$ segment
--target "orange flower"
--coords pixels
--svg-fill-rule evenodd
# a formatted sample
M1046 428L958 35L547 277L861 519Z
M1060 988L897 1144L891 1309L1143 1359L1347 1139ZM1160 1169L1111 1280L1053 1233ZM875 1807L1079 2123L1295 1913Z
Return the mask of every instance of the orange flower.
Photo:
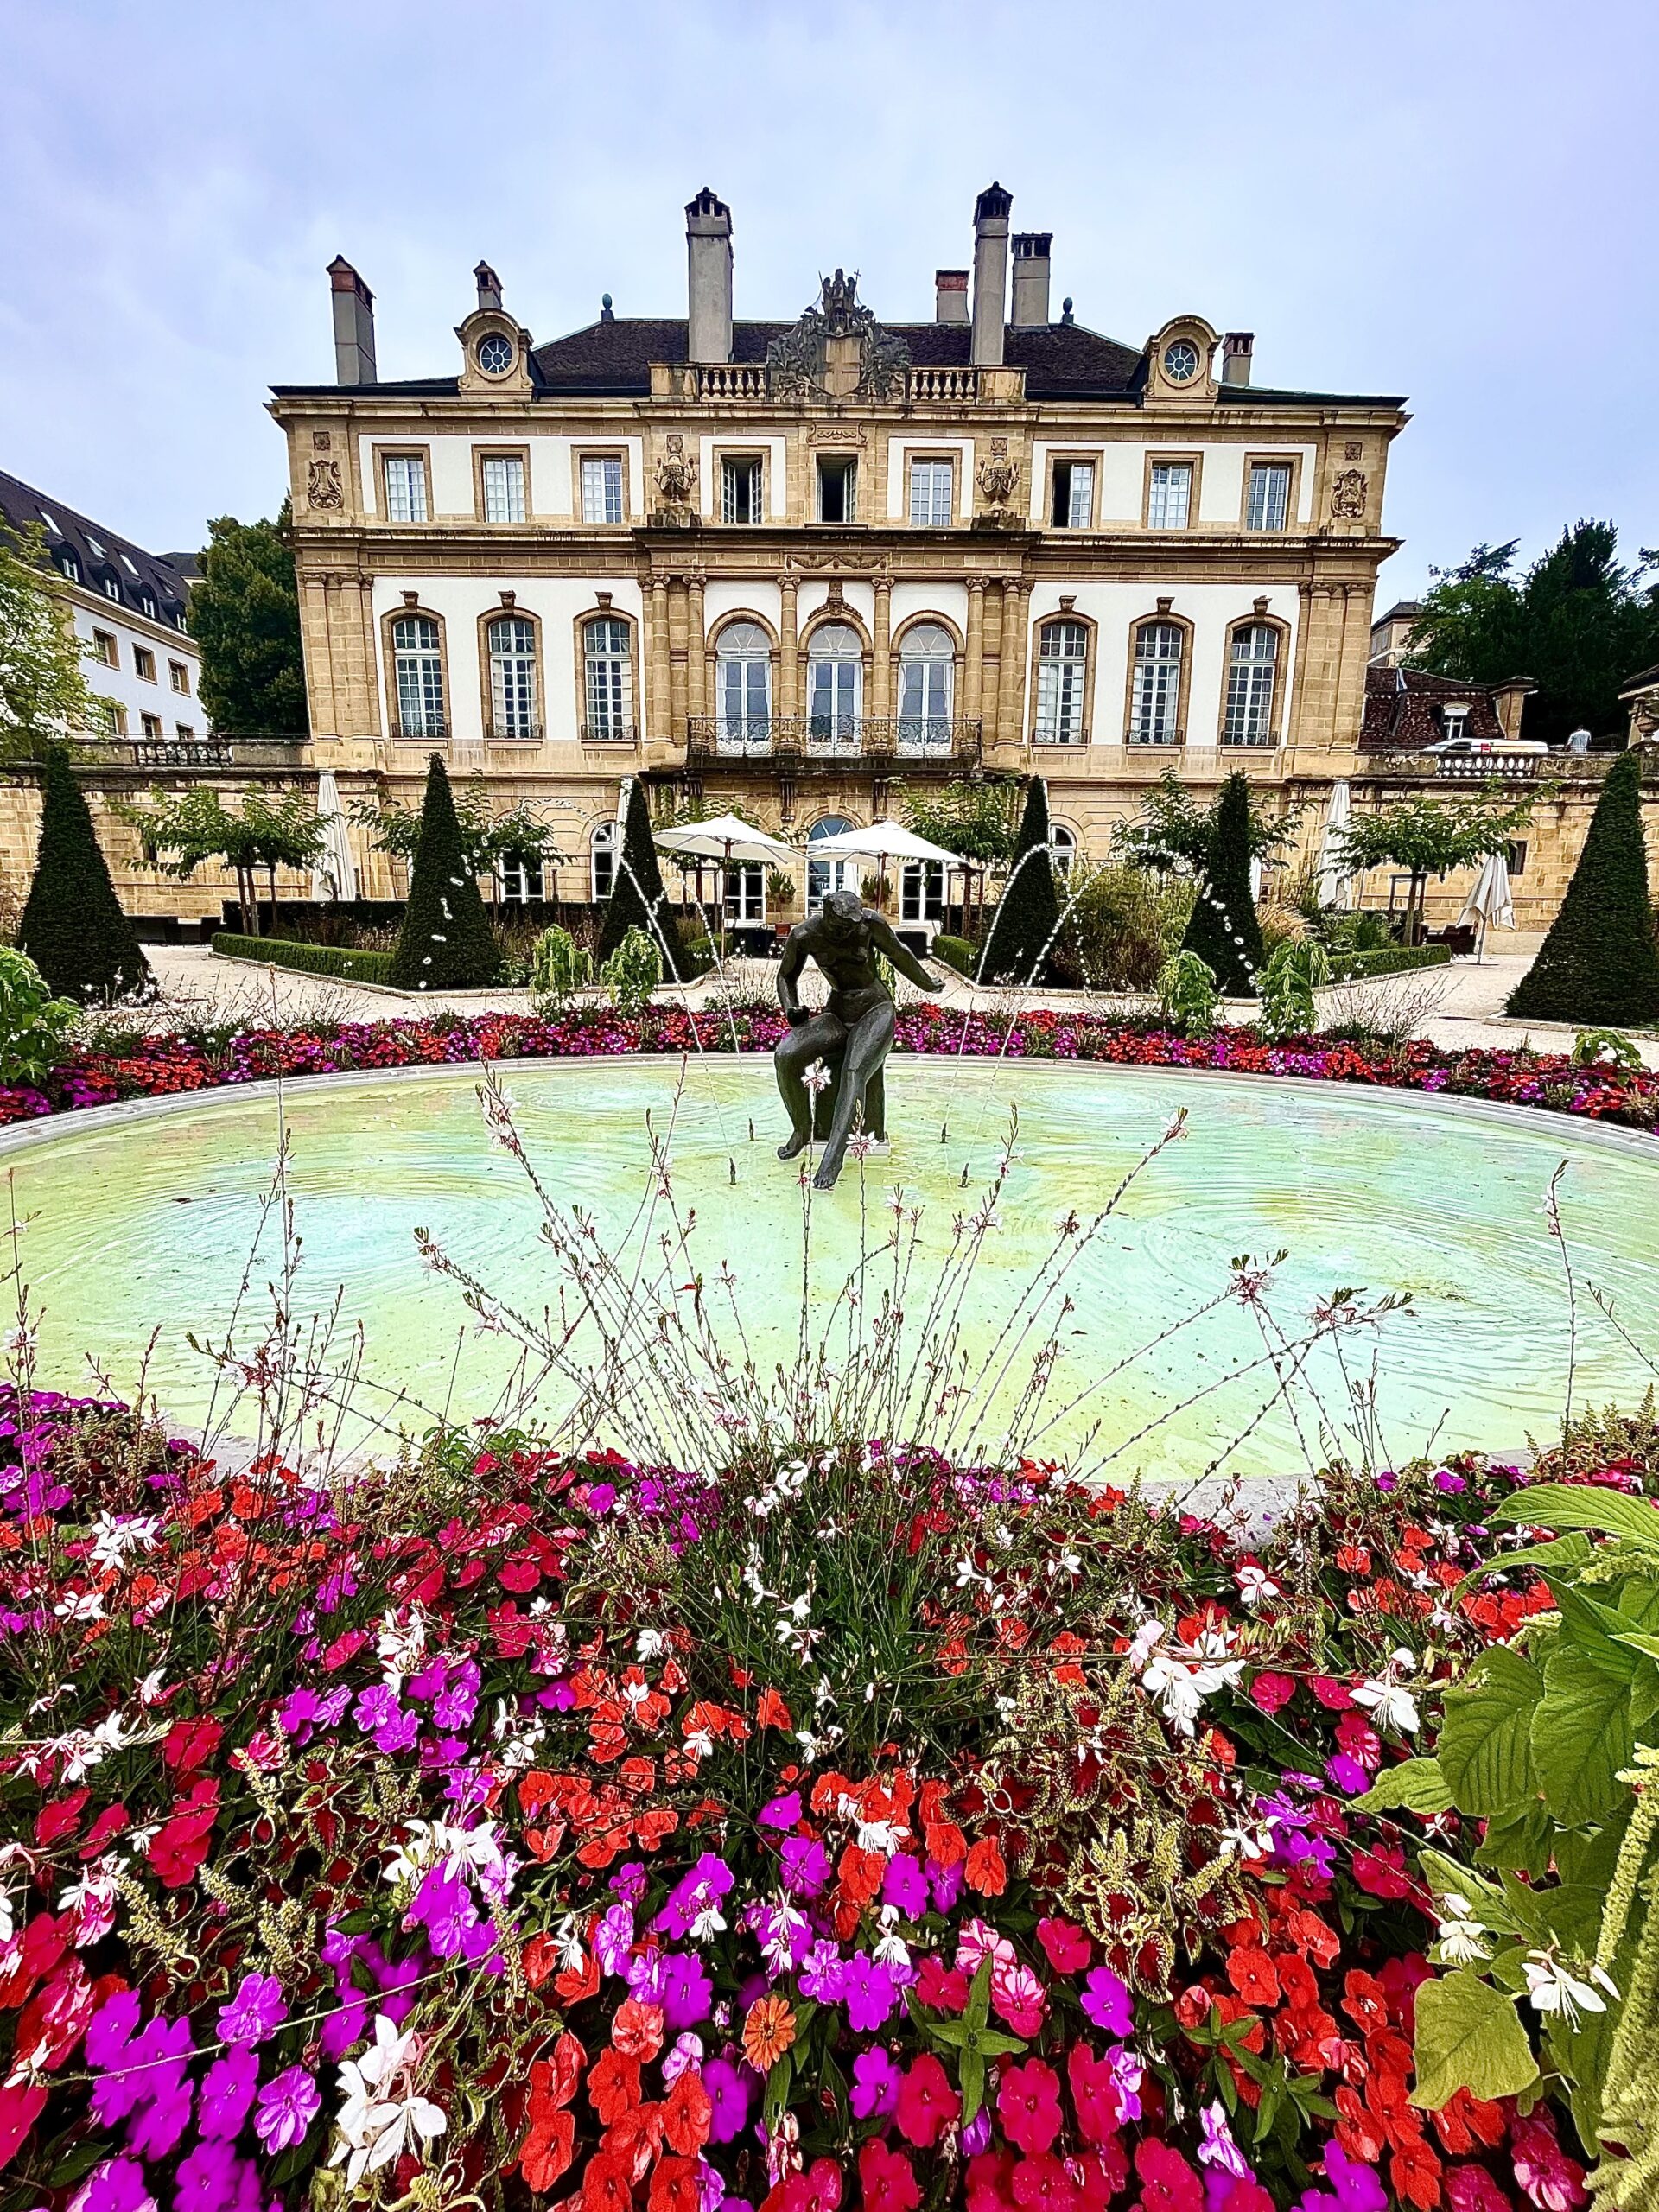
M758 1725L762 1728L789 1729L793 1726L789 1707L780 1694L773 1688L768 1688L763 1691L758 1701L756 1717Z
M796 2037L796 2018L787 2000L774 1995L759 1999L749 2009L743 2029L742 2047L746 2057L757 2072L766 2074L791 2047Z
M968 1852L964 1869L965 1880L969 1888L982 1895L1000 1896L1007 1887L1007 1871L1002 1854L995 1840L990 1838L981 1838Z

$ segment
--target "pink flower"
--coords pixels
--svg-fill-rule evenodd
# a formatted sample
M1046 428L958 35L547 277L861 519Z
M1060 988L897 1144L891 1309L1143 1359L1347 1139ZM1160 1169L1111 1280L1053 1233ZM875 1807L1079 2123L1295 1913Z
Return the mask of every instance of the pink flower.
M1090 1973L1081 1995L1082 2009L1093 2024L1102 2031L1119 2037L1127 2037L1133 2032L1133 2013L1128 1986L1108 1967L1101 1965Z
M1587 2201L1583 2185L1585 2170L1562 2151L1548 2107L1540 2106L1527 2118L1512 2121L1510 2144L1515 2177L1532 2203L1546 2212L1570 2212Z
M997 2096L997 2113L1008 2140L1033 2157L1047 2151L1057 2139L1061 2125L1058 2076L1042 2061L1034 2059L1003 2070Z
M1083 1929L1067 1919L1049 1917L1039 1921L1036 1929L1037 1939L1055 1974L1070 1976L1087 1968L1092 1954L1092 1942Z
M1034 2037L1039 2030L1046 2011L1045 1992L1036 1974L1028 1967L999 1960L993 1965L990 1984L991 2006L1013 2033L1022 2037Z
M922 2054L909 2068L899 2087L895 2112L897 2127L909 2143L930 2151L935 2148L945 2127L957 2120L961 2112L961 2100L939 2060L931 2054Z
M982 1918L973 1917L965 1922L960 1932L955 1962L957 1968L971 1975L987 1956L1013 1965L1016 1956L1013 1944Z

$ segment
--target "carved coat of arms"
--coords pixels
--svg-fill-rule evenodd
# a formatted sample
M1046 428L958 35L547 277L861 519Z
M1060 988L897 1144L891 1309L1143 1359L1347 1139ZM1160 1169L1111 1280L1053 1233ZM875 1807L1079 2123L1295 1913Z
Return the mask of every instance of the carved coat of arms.
M1331 505L1332 517L1340 519L1363 520L1365 513L1368 486L1366 475L1357 468L1347 468L1338 473L1333 481Z

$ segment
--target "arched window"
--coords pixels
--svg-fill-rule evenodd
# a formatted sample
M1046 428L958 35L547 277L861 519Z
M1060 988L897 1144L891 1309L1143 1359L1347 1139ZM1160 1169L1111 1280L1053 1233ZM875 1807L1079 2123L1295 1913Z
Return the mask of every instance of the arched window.
M899 647L899 743L900 751L950 749L954 697L955 655L953 641L949 632L938 624L920 623L904 632Z
M1065 823L1051 822L1049 835L1049 847L1052 869L1054 874L1062 877L1068 874L1077 856L1078 849L1076 833Z
M1263 746L1274 743L1273 717L1280 637L1276 626L1266 622L1240 624L1232 631L1230 645L1227 696L1223 732L1224 744Z
M1042 744L1087 743L1088 733L1084 725L1089 634L1084 623L1063 620L1044 623L1039 632L1034 741Z
M592 899L597 903L608 899L614 889L617 842L617 824L613 822L605 822L594 827L590 842L590 877Z
M857 861L847 860L812 860L811 849L815 842L850 831L855 825L845 817L830 815L815 824L807 835L808 860L807 909L809 915L818 912L825 897L832 891L859 888L860 881Z
M1180 742L1179 717L1185 633L1180 626L1166 620L1140 624L1135 632L1128 741L1137 744L1169 745Z
M632 677L629 624L617 616L600 616L587 620L582 626L585 692L584 738L591 741L632 741L635 734L632 719Z
M488 624L486 632L490 680L491 734L493 738L517 741L537 740L542 735L537 716L535 626L529 620L517 615L499 617Z
M765 631L755 622L738 621L728 624L720 633L716 645L717 746L720 750L742 753L766 752L771 747L772 671L770 641Z
M808 645L808 705L810 741L821 746L855 747L859 741L861 710L862 659L860 636L849 624L826 622L812 632Z
M443 737L447 731L440 632L437 621L425 615L408 615L398 618L391 626L398 734L406 738Z

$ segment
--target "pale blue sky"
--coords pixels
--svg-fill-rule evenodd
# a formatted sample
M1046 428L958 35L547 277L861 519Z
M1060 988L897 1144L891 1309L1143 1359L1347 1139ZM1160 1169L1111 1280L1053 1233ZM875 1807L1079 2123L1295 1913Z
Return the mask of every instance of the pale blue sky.
M932 270L969 261L973 197L995 175L1014 193L1014 226L1054 231L1054 296L1074 296L1079 321L1135 344L1178 310L1255 331L1258 382L1407 395L1414 420L1394 448L1387 521L1408 545L1383 574L1384 595L1401 596L1478 540L1520 537L1529 552L1580 512L1612 517L1626 550L1659 540L1659 232L1654 221L1659 12L1649 0L1421 0L1089 5L893 0L880 5L677 0L603 7L470 0L0 0L7 137L0 174L0 465L157 550L199 544L207 515L270 511L283 490L281 440L261 409L268 384L331 378L327 261L344 251L376 290L382 374L448 373L480 254L502 271L508 303L541 340L591 320L607 289L621 315L683 313L683 203L706 181L734 206L739 315L791 316L836 263L857 269L869 304L895 321L931 315Z

